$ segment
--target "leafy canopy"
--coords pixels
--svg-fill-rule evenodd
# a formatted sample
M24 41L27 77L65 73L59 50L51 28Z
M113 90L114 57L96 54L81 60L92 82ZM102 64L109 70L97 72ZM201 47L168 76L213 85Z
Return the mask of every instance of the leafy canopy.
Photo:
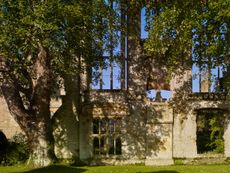
M34 63L37 54L38 42L40 43L48 50L53 71L59 73L73 73L79 70L76 63L79 57L84 57L84 61L92 61L98 54L99 50L104 48L101 42L101 35L106 35L106 31L108 34L109 20L115 19L116 15L115 9L111 8L109 3L107 1L97 0L89 1L81 0L77 1L73 0L21 0L0 0L0 23L0 51L10 62L14 71L18 73L23 67L30 71L30 68ZM115 26L116 20L114 20L113 28Z
M201 64L208 59L216 63L212 65L224 63L224 58L225 56L225 64L229 53L229 19L230 15L229 11L230 7L230 1L220 0L215 1L201 0L194 0L188 1L176 0L174 1L161 1L154 5L150 6L153 11L151 25L150 23L149 37L145 45L145 48L148 54L162 60L167 65L170 72L174 72L181 67L181 62L191 63L192 61Z

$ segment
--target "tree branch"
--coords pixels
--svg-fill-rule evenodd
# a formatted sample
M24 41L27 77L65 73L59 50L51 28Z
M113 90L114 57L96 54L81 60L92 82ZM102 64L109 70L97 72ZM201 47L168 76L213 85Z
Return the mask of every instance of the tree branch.
M28 100L29 101L31 100L32 90L32 86L33 85L29 84L29 88L27 88L21 85L20 82L20 81L14 74L10 73L10 75L9 73L10 77L13 81L15 86L18 90L19 91L23 93L26 97Z
M0 88L1 86L2 93L6 101L10 112L13 117L22 129L24 131L27 133L30 129L31 131L32 123L33 121L30 120L34 117L31 117L29 111L26 110L23 103L22 98L20 95L18 88L15 85L15 83L11 78L8 72L4 72L3 74L4 80L1 84Z

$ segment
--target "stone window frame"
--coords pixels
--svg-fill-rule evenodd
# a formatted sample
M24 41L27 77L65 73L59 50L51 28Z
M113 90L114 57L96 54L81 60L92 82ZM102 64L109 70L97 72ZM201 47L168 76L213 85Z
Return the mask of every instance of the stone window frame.
M121 118L109 118L95 117L97 118L93 118L92 125L92 148L93 156L98 157L104 157L121 156L122 154L122 150L121 131L121 127L120 129L121 122ZM95 122L98 121L98 128L96 129ZM96 143L98 139L98 143L96 147L95 145L95 141ZM105 124L102 126L103 122ZM119 146L117 146L118 144L119 142Z

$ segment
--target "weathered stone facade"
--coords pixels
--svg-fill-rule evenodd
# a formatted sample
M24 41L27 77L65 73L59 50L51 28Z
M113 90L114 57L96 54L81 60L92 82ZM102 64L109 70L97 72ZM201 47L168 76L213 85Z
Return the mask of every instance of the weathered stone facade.
M229 101L219 101L191 100L186 103L189 109L185 108L185 112L178 113L171 107L170 103L164 102L154 102L146 99L142 102L136 101L125 102L127 91L106 92L101 92L93 91L92 96L95 102L91 103L85 103L83 109L82 115L77 116L71 112L66 111L55 117L56 124L54 132L56 143L56 147L55 151L58 157L65 159L73 159L78 158L91 164L126 164L143 163L147 165L152 165L173 164L173 158L191 159L195 159L208 156L197 153L196 132L196 110L200 109L213 108L223 109L229 111L230 105ZM94 155L93 148L93 118L105 118L103 117L115 119L117 118L121 119L121 131L120 135L122 143L121 145L122 155ZM11 116L3 99L2 98L1 111L1 119L0 128L9 138L21 131ZM221 155L211 155L208 157L217 157L226 158L230 157L230 130L229 117L227 114L225 123L224 142L224 153Z
M215 93L211 96L207 92L207 98L200 97L200 93L196 94L192 93L191 88L191 69L187 69L181 72L181 75L177 75L171 79L171 87L172 97L170 101L165 101L159 100L153 101L146 97L146 93L147 79L152 69L148 70L152 62L145 59L142 46L138 35L140 32L140 19L139 9L134 8L129 11L130 14L135 14L129 18L128 28L130 35L127 36L128 47L127 57L122 60L128 59L128 63L127 67L128 75L123 75L121 81L127 84L121 83L121 89L117 90L92 90L87 82L91 75L81 75L77 82L80 100L75 100L75 95L70 94L76 90L66 89L66 94L61 96L58 100L52 100L51 105L51 112L53 112L55 144L55 152L58 157L64 159L72 159L81 160L90 164L132 164L139 163L147 165L158 165L173 164L175 158L185 159L186 160L199 158L206 156L197 153L197 110L202 109L220 109L226 111L223 139L224 139L224 153L217 157L226 158L230 157L230 102L220 97ZM10 115L6 104L2 97L0 100L0 109L1 115L0 124L0 128L8 138L21 131L16 123ZM216 157L216 155L210 155L210 157Z

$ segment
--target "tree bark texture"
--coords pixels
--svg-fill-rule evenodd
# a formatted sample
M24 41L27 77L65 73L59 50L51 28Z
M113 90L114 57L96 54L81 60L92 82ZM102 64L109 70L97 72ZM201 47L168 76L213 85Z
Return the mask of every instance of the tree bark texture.
M2 93L7 103L9 110L11 114L24 132L28 138L31 149L31 156L29 161L37 167L45 166L51 164L56 158L54 152L54 142L52 132L52 123L50 115L51 78L49 57L48 53L42 45L43 44L38 43L38 53L33 68L32 73L29 74L29 80L31 80L31 88L27 91L30 91L29 94L24 92L19 86L19 82L15 76L15 75L9 64L8 69L11 69L2 73L4 81L2 82L1 87ZM23 101L22 93L26 95L29 105L25 105Z

